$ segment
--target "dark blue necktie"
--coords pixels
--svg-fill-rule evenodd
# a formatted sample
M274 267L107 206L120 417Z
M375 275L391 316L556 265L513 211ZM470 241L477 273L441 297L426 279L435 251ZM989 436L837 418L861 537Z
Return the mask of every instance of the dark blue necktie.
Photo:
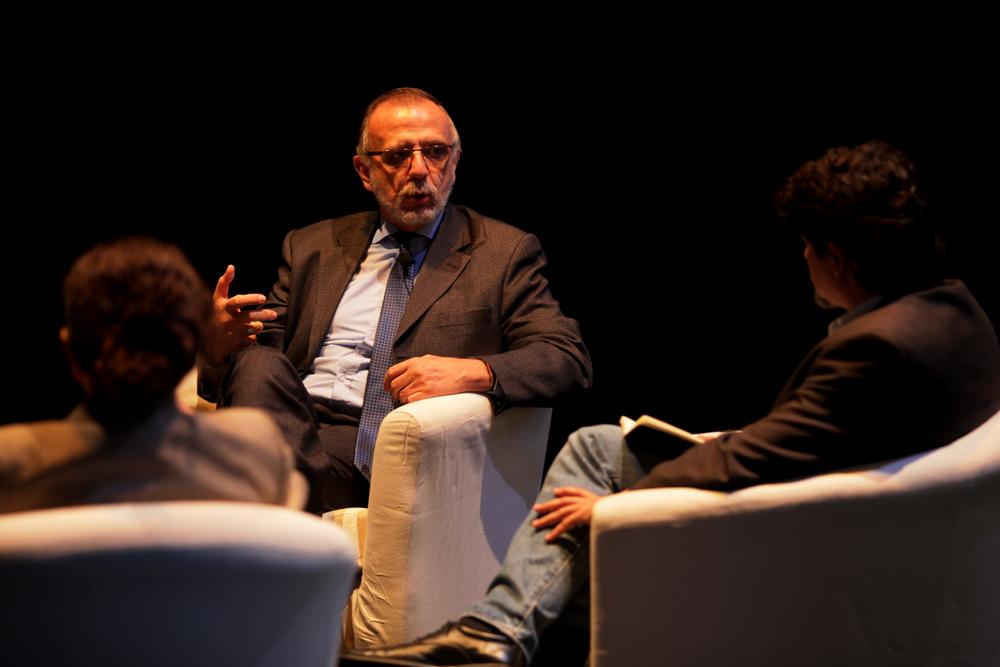
M366 478L370 479L373 455L377 433L383 419L396 405L391 394L383 388L384 375L394 361L393 347L398 328L414 283L417 268L414 260L415 240L419 235L407 232L397 232L392 235L400 246L399 253L390 273L383 300L369 367L355 451L354 464Z

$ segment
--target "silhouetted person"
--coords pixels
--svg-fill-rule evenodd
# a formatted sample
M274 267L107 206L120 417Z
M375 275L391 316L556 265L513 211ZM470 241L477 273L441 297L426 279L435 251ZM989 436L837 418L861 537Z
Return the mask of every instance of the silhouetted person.
M193 499L226 499L283 504L289 501L293 455L270 417L251 409L192 414L179 408L173 393L178 382L192 367L212 308L207 288L180 251L172 245L146 238L129 238L99 245L76 260L64 282L65 324L59 332L73 376L83 392L83 403L65 419L0 427L0 512L92 503Z

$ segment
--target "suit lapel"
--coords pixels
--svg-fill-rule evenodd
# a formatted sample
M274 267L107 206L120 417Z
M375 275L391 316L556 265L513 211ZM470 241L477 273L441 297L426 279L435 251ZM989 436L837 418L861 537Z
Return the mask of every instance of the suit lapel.
M467 220L453 206L449 206L444 219L422 265L398 330L396 340L398 341L451 286L469 262L469 255L462 251L471 241Z
M350 281L366 255L377 222L377 213L373 212L364 217L358 224L349 225L342 229L335 228L331 230L333 236L332 243L321 247L317 270L317 281L314 286L318 293L316 298L307 297L304 302L317 304L312 316L309 337L309 364L318 356L320 347L329 329L333 317Z

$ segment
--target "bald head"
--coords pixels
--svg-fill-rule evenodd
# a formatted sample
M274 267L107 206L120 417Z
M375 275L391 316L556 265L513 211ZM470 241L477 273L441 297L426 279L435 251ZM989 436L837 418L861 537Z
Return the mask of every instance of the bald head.
M386 105L397 108L412 105L420 105L422 101L436 106L446 119L456 143L460 146L460 139L456 128L450 116L439 101L432 94L417 88L404 87L391 90L377 97L367 108L361 126L356 151L359 156L364 156L365 152L377 149L371 141L369 130L372 117L380 108Z

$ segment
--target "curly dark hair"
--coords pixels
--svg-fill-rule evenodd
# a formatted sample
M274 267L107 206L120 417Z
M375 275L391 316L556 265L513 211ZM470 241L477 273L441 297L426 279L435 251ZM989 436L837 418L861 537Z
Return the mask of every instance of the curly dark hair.
M169 397L180 379L193 365L211 309L210 296L204 283L177 246L150 238L132 237L102 243L78 258L72 266L64 282L65 323L69 331L69 347L77 363L89 378L85 401L95 418L108 425L136 416Z
M819 159L805 163L785 181L776 194L775 203L779 216L787 221L820 253L826 253L827 241L837 244L858 267L856 279L871 291L886 294L909 292L941 283L943 246L936 234L927 211L926 199L914 180L914 165L904 153L877 139L852 148L840 147L830 149Z

